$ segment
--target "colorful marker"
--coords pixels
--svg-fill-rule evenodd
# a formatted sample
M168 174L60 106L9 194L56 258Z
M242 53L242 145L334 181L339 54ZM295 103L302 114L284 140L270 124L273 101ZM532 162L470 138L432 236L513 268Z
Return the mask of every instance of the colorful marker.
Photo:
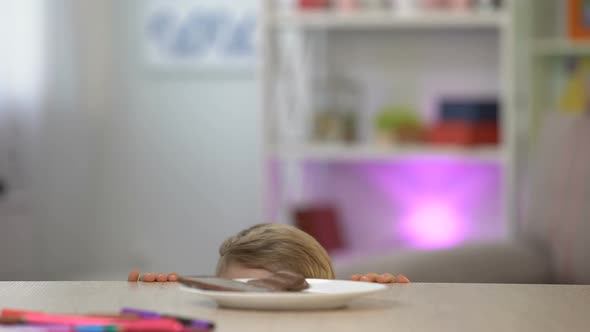
M181 331L185 328L181 323L174 319L168 318L151 319L147 320L143 319L138 319L134 320L96 317L61 315L54 315L34 313L22 314L18 317L23 325L43 325L66 326L77 329L79 327L86 330L81 332L99 332L122 331L130 332L141 331L156 331L160 332L164 331L168 331L172 332Z
M207 321L190 319L165 315L147 311L127 308L122 311L120 315L83 316L79 315L55 315L38 312L8 309L4 309L0 318L0 324L5 324L14 325L14 328L38 328L43 326L51 329L52 332L152 332L150 331L159 332L196 332L209 331L214 328L214 324Z
M80 326L105 326L118 324L121 320L110 318L80 316L62 315L52 315L40 313L23 313L18 316L21 319L23 323L30 324L50 324L57 325Z
M165 318L177 320L177 321L186 326L189 326L206 329L214 329L215 325L214 323L209 321L176 316L170 315L139 309L125 308L120 311L121 314L126 315L136 315L142 318L147 319L158 319Z

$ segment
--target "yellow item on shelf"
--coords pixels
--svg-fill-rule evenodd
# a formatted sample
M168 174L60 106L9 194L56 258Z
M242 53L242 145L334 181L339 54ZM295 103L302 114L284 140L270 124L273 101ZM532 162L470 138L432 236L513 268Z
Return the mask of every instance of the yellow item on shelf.
M579 61L569 80L559 101L559 110L570 113L582 113L588 110L590 103L588 93L590 86L588 83L590 79L590 59L584 59Z

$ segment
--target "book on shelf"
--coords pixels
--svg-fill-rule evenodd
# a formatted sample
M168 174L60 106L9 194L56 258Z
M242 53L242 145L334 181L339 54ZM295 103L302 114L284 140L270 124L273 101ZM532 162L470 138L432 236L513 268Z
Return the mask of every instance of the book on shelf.
M568 0L567 8L568 28L568 34L570 39L575 40L590 40L590 0Z
M558 107L559 111L570 113L582 113L590 110L590 98L589 94L590 90L590 57L585 57L571 60L566 69L566 79L558 101Z

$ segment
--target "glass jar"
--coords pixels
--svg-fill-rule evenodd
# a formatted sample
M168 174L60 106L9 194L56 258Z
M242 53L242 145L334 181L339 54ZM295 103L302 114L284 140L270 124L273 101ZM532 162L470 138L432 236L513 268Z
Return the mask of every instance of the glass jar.
M313 118L313 141L325 143L354 143L358 138L358 113L360 97L358 87L350 80L343 78L332 78L317 82L314 87Z

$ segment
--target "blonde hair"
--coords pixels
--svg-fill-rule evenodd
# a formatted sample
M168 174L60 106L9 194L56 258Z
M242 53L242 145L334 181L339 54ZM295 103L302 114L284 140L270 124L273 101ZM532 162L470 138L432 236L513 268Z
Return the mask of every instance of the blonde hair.
M221 274L230 263L238 263L250 268L259 268L271 271L286 270L298 273L308 278L334 279L335 276L330 258L325 250L312 236L292 226L283 224L258 224L240 232L236 235L230 237L223 242L219 250L220 257L217 266L217 275Z

